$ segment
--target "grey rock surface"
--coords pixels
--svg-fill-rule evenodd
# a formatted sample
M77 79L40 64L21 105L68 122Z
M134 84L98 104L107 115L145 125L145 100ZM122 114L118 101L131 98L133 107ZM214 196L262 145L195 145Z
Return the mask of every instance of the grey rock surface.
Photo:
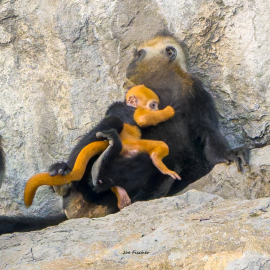
M171 31L182 41L188 54L188 66L190 71L202 79L208 87L215 100L220 117L222 131L233 148L248 142L252 145L265 142L269 139L269 112L270 90L269 83L270 71L269 67L270 57L270 24L269 1L265 0L226 0L192 1L156 0L134 1L55 0L57 1L1 0L0 5L0 133L4 139L7 162L7 174L0 191L0 215L46 216L61 211L61 201L47 186L39 189L33 206L27 210L23 203L23 191L25 183L33 174L47 170L52 163L59 160L65 160L79 138L100 120L109 104L124 97L123 83L125 76L125 71L134 47L142 41L151 38L157 31L167 28Z
M57 226L34 232L8 234L0 236L0 269L157 269L183 269L194 270L198 269L233 270L247 269L254 270L270 269L270 198L251 200L225 200L220 197L206 193L192 190L182 195L145 202L139 202L125 208L118 213L103 218L91 219L86 218L69 220Z

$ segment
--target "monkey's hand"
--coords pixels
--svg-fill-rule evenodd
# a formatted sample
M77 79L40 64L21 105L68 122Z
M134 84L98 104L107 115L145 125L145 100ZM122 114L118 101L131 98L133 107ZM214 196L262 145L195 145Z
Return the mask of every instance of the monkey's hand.
M60 175L64 176L70 173L71 171L71 170L68 165L67 163L63 162L58 162L50 166L49 170L48 171L51 177L52 176Z
M169 106L166 107L166 108L162 110L164 114L164 117L168 118L165 120L165 121L171 118L175 115L175 111L173 107Z
M249 164L249 149L244 147L241 147L237 148L227 152L225 155L225 160L224 162L229 165L231 162L235 162L238 169L238 171L242 171L243 167L244 166L248 166Z
M172 106L167 106L165 109L156 111L151 111L140 108L137 108L135 111L134 115L134 119L139 126L142 127L150 126L159 124L160 123L166 121L174 116L175 112L175 111Z
M67 163L63 162L58 162L50 166L49 171L49 175L52 176L60 175L64 176L70 173L71 171ZM69 184L66 184L58 186L53 186L54 191L59 195L62 196L66 196L71 186L71 183L67 183Z

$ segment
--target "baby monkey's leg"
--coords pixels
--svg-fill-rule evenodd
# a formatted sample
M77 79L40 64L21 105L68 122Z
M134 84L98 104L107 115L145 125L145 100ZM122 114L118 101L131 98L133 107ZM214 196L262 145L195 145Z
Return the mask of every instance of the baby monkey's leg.
M175 172L168 169L166 165L161 160L169 154L169 148L166 143L165 143L161 141L141 140L141 141L145 146L146 151L148 152L152 160L154 165L164 174L170 175L173 179L176 179L181 180L181 177Z
M114 186L116 187L112 187L111 189L116 195L118 200L118 204L117 204L119 209L121 210L123 208L131 204L131 201L128 194L127 194L126 190L118 186Z

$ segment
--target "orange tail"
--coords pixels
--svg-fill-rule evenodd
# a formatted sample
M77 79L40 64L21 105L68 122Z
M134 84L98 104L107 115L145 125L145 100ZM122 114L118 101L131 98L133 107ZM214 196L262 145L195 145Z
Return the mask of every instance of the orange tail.
M52 177L47 173L40 173L33 176L27 181L24 192L24 202L27 207L31 206L33 200L36 192L39 186L46 185L63 185L69 183L73 181L79 181L82 177L85 171L87 165L90 159L94 156L104 151L108 146L108 141L98 141L89 144L82 149L77 158L72 171L67 176L57 175Z
M61 185L69 183L73 180L71 174L65 175L67 176L57 175L53 177L50 176L49 173L40 173L33 176L27 181L24 192L24 202L27 207L30 207L34 198L36 191L40 185Z

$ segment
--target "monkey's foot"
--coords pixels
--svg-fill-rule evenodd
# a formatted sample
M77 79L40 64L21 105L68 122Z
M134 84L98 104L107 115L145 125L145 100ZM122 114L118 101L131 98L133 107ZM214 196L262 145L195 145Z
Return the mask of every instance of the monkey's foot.
M110 144L113 144L113 141L118 138L119 135L118 134L116 130L115 129L112 129L104 131L100 132L97 132L96 135L97 138L103 138L108 140Z
M131 203L131 201L128 194L127 194L126 190L118 186L116 186L111 188L114 193L116 194L118 201L118 207L120 210L127 206L129 206Z
M225 154L225 159L218 163L225 163L229 166L230 162L235 162L239 172L240 172L243 170L243 166L245 166L249 167L249 151L251 150L245 147L239 147L239 148L232 150Z
M70 173L71 171L71 170L68 165L67 163L63 162L58 162L50 166L49 170L48 171L50 175L51 176L62 175L64 176Z
M175 179L181 180L181 178L176 172L169 170L165 170L167 171L162 171L163 174L166 174L170 176L175 180L177 180Z

